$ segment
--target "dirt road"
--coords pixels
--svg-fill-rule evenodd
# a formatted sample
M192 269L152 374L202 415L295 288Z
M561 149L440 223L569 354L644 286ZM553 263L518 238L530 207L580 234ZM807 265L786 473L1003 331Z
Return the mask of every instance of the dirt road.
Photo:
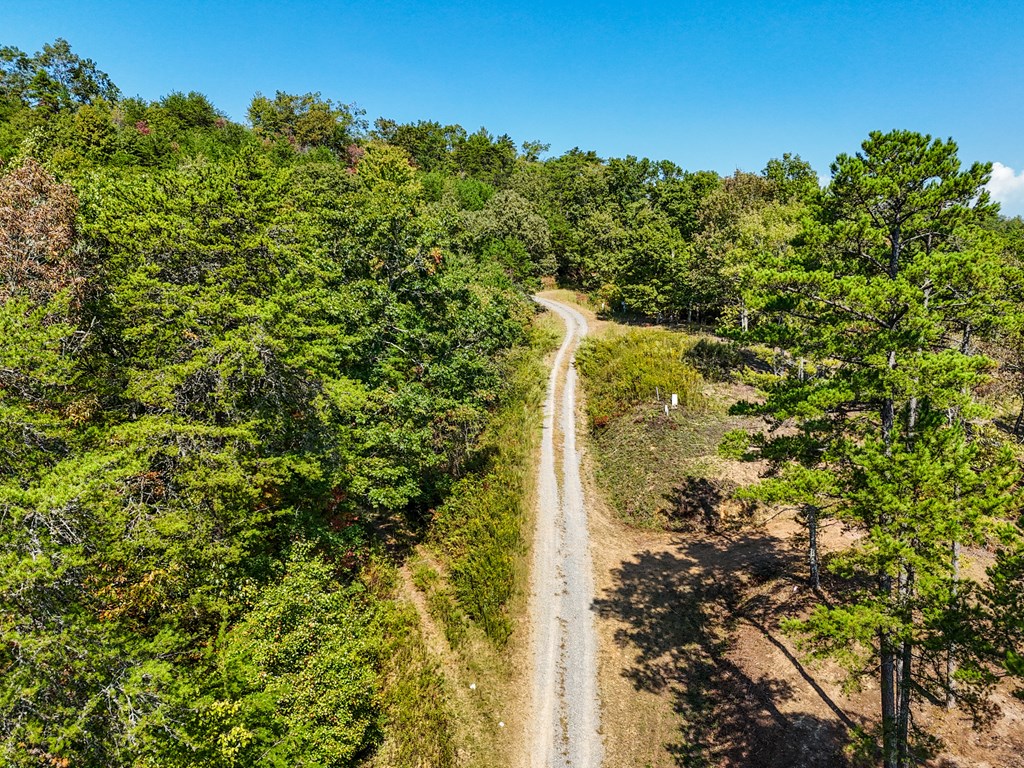
M537 302L561 316L568 329L554 361L548 385L538 479L538 508L535 533L531 603L534 660L530 761L531 768L596 768L601 765L600 708L597 689L597 645L592 608L594 586L586 513L576 441L576 372L572 359L580 339L588 332L587 320L573 308L552 300L537 298ZM561 441L562 473L556 473L556 423ZM562 378L560 407L556 402Z

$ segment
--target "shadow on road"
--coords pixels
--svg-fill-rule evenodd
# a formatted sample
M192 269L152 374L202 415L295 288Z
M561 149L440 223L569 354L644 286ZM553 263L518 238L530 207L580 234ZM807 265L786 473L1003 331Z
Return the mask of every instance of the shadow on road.
M745 766L761 768L845 766L844 748L851 721L769 629L775 624L765 603L744 598L748 589L793 571L795 558L780 540L769 535L721 536L692 540L680 539L670 552L643 552L614 572L615 586L594 602L596 612L625 624L617 632L616 641L637 651L627 674L637 688L671 696L682 723L677 740L665 746L677 766ZM780 711L780 706L796 697L792 682L763 675L753 677L743 667L757 668L729 655L734 631L762 633L767 643L779 648L805 682L811 685L829 711L813 712Z

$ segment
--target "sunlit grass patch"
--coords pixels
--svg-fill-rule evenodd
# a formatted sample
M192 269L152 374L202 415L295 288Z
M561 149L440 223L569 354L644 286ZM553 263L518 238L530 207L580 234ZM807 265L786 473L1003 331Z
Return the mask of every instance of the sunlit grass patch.
M703 376L685 358L695 344L690 336L657 329L634 329L598 338L585 339L576 357L577 365L586 380L588 416L592 427L602 427L641 403L670 402L673 395L677 398L678 407L697 412L706 406Z

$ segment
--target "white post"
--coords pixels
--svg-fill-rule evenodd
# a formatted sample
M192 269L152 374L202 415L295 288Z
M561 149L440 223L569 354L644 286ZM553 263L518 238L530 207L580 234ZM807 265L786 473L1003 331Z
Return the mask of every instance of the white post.
M672 408L677 408L678 406L678 396L675 392L671 396L671 404Z

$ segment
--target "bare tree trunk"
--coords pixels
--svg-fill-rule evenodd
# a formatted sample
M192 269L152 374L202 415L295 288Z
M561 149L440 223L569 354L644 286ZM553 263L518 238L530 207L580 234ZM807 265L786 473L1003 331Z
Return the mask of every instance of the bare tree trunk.
M910 768L911 764L909 745L910 697L912 674L912 644L908 641L903 641L901 650L898 706L896 738L897 742L898 768Z
M948 710L955 709L957 702L957 695L955 675L957 671L956 652L956 644L951 641L947 646L946 675L947 681L946 704ZM953 585L952 592L954 601L957 597L960 571L960 554L961 544L955 540L952 544L952 571ZM959 496L959 489L956 494Z
M821 590L820 577L820 571L817 536L818 532L818 518L819 510L814 504L808 504L805 508L808 530L809 541L808 552L810 578L812 587L817 591Z
M892 434L895 421L894 404L892 400L888 399L883 404L881 410L881 418L882 436L885 447L886 456L891 455L891 451L893 436Z
M745 303L741 307L740 321L741 329L742 333L747 333L748 331L749 320L748 315L748 310Z
M886 630L880 630L879 635L880 665L880 685L883 743L883 768L897 768L898 753L897 726L897 654L889 634ZM880 410L882 437L886 456L891 456L895 421L895 401L890 397L883 401ZM891 602L893 598L893 580L890 575L883 573L879 577L881 597L887 602ZM890 266L890 274L894 277L898 259L898 248L894 248ZM887 363L890 370L896 367L896 357L895 350L890 350ZM882 519L883 524L890 522Z
M912 644L910 640L904 639L901 643L900 653L897 659L897 694L896 731L895 738L897 746L897 768L910 768L909 747L909 725L910 719L912 668ZM898 601L905 607L910 604L910 594L913 589L913 573L909 567L900 572Z
M897 768L896 729L896 687L895 664L896 656L888 635L884 630L879 633L881 667L880 672L880 685L883 740L883 768ZM883 584L883 593L887 592L891 595L891 577L884 577L888 584Z
M896 679L896 653L889 634L886 630L880 630L879 635L880 665L880 684L883 748L883 768L897 768L896 711L897 692ZM879 587L883 598L892 601L893 593L893 581L890 575L881 575Z

